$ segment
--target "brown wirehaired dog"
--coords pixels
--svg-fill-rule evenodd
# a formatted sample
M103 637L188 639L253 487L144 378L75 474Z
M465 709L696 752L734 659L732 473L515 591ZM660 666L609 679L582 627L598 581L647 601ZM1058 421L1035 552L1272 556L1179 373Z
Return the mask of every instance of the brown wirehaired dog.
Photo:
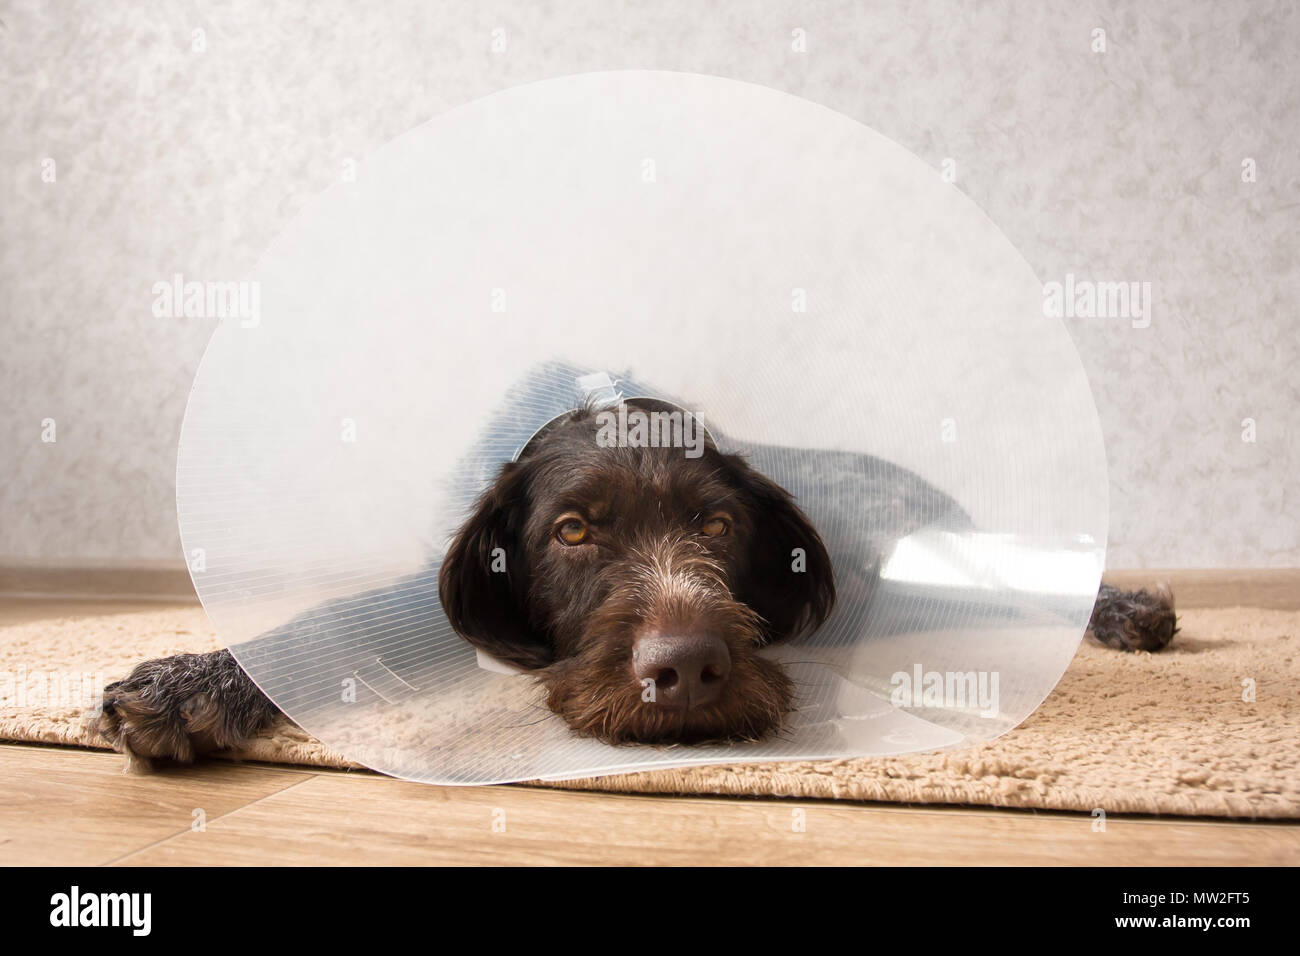
M709 440L694 458L679 447L600 447L596 414L586 408L552 424L500 473L456 538L440 570L440 596L451 623L467 640L496 657L535 671L548 690L548 705L576 731L612 742L759 738L780 724L792 705L791 684L779 665L756 655L757 648L820 627L836 601L831 562L819 535L786 492L735 455L721 454ZM669 411L673 407L641 399L627 405L645 411ZM504 551L506 572L492 571L495 548Z
M762 646L813 631L825 621L837 599L828 548L788 493L737 456L721 453L709 439L694 447L615 445L600 442L599 410L583 407L548 424L497 476L454 537L439 571L438 591L449 622L471 645L531 672L546 687L548 706L576 732L612 743L757 739L778 729L795 705L792 683L779 664L756 653ZM140 664L126 679L106 687L98 729L114 746L131 756L192 760L199 753L239 746L281 713L225 650L206 654L185 654ZM1177 631L1171 594L1166 590L1125 592L1103 585L1089 627L1097 640L1124 650L1161 650ZM891 501L923 500L937 493L913 474L893 467L893 484L866 493ZM649 413L675 408L663 403L637 398L626 405Z

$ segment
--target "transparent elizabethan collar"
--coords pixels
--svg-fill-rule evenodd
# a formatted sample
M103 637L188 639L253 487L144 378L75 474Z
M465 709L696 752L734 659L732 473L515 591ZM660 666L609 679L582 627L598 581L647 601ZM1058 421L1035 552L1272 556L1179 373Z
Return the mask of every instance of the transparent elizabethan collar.
M178 459L178 515L195 585L218 632L259 686L303 728L353 759L400 778L462 784L573 777L690 764L895 754L987 741L1023 721L1053 688L1079 644L1101 573L1106 538L1106 470L1098 422L1084 373L1062 323L1043 314L1041 287L1029 267L980 210L924 162L855 121L790 96L745 83L679 73L619 72L558 78L503 92L453 111L389 144L297 218L258 266L259 310L224 320L210 342L187 409ZM799 691L784 732L754 744L613 747L574 735L546 707L537 682L482 661L448 626L437 596L438 563L475 497L545 424L586 398L658 397L696 413L722 451L744 451L754 466L794 494L832 553L840 602L830 620L808 639L764 651L785 663Z

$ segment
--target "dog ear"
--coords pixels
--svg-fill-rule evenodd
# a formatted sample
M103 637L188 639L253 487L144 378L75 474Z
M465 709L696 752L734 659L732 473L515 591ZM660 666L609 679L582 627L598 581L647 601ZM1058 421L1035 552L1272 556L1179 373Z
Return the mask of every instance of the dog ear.
M832 564L821 537L787 491L751 467L740 456L728 456L734 478L744 497L755 522L749 570L738 597L761 615L766 622L766 637L769 642L790 639L815 630L824 622L834 607L836 595Z
M492 486L485 490L476 503L474 512L455 536L439 571L439 592L442 605L453 628L472 645L497 658L527 669L542 668L553 661L552 649L546 639L531 626L527 609L528 569L522 538L527 506L527 471L525 465L506 463Z

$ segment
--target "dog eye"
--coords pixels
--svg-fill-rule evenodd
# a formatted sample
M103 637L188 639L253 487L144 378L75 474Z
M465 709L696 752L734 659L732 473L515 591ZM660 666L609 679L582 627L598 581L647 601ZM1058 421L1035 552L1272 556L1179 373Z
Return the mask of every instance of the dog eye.
M725 535L729 529L729 522L724 516L716 515L707 519L701 526L701 533L707 537L719 537Z
M563 543L569 545L577 545L582 543L588 538L588 529L586 524L579 519L571 518L562 522L557 529L557 538Z

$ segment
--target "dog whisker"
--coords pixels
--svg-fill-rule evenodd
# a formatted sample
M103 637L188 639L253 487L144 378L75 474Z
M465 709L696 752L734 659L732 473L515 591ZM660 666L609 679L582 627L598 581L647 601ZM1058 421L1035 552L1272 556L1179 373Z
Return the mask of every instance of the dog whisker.
M548 720L554 719L559 715L552 713L547 713L538 719L533 721L528 721L514 724L504 725L509 729L516 729L536 726L541 724Z

